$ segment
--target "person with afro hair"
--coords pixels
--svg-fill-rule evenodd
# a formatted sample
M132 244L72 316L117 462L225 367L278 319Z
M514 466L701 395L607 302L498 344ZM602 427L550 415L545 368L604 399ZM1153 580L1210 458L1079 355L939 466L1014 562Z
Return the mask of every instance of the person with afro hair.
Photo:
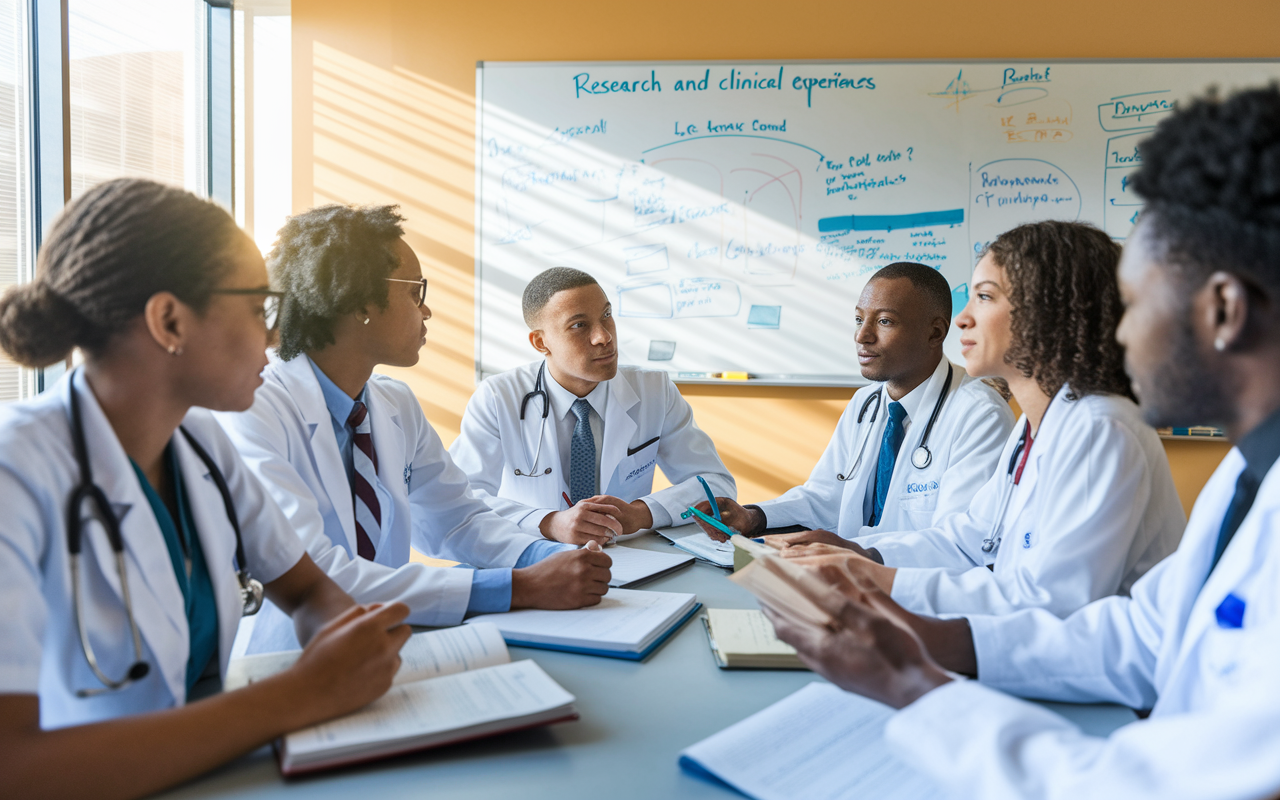
M1140 146L1141 163L1132 184L1146 205L1126 244L1118 274L1125 311L1117 335L1146 420L1154 425L1220 424L1235 445L1200 493L1179 549L1134 584L1130 595L1098 599L1063 620L1041 610L940 620L909 614L866 580L849 576L834 562L807 565L841 590L839 602L824 602L834 621L819 629L773 615L780 638L795 645L803 661L840 686L898 708L884 732L893 753L959 796L991 798L1110 798L1175 800L1275 798L1280 792L1280 527L1280 158L1280 89L1275 84L1222 98L1215 93L1179 106ZM1113 702L1148 712L1105 737L1092 735L1050 711L1009 695L1076 703Z
M410 623L435 626L459 624L466 613L502 612L514 608L572 608L597 604L608 589L611 559L599 550L578 550L523 531L488 508L453 462L408 384L373 371L379 366L410 367L418 362L432 310L425 304L428 284L417 256L404 239L403 219L395 206L351 206L331 203L289 218L266 260L273 285L283 292L278 325L278 344L249 411L217 416L248 464L283 509L317 564L360 602L402 601L411 608ZM294 648L291 628L277 609L267 607L251 634L248 653ZM428 556L461 561L476 569L447 569L410 562L411 547Z

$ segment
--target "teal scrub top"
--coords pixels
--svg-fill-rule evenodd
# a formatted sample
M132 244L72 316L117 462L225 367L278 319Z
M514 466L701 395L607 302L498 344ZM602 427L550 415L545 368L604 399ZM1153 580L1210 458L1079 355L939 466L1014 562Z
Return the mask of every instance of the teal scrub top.
M174 490L181 527L181 532L168 508L137 464L130 460L166 542L173 567L184 597L190 640L186 679L188 694L204 673L211 659L216 656L219 643L219 630L217 606L210 577L185 492L185 488L174 448L171 443L166 448L164 456ZM189 545L192 564L189 578L185 563L186 557L180 533Z

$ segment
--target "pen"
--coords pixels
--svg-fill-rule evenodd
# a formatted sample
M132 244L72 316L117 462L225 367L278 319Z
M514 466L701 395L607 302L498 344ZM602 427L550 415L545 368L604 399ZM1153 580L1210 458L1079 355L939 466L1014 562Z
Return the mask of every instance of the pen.
M712 513L717 521L723 522L715 497L707 482L700 474L697 478L703 487L708 499Z
M572 508L574 504L566 493L562 491L562 496L568 507Z
M688 519L692 516L731 537L735 535L741 535L739 532L721 522L691 506L687 510L681 514L681 519Z

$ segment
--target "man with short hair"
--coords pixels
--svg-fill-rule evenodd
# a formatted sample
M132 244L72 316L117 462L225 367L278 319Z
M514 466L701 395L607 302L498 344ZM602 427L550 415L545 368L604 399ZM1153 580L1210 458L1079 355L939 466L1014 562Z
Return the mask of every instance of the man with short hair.
M887 724L886 736L897 756L957 793L986 798L1275 798L1280 790L1280 539L1280 245L1280 87L1274 85L1221 100L1215 95L1180 106L1140 146L1141 164L1130 185L1147 204L1125 247L1118 274L1126 310L1117 335L1148 423L1160 426L1221 425L1235 444L1198 497L1179 548L1135 583L1130 595L1101 598L1062 620L1037 608L1006 615L937 620L906 613L873 586L850 578L841 555L796 560L842 591L839 602L822 602L833 618L821 628L773 616L779 636L797 647L803 661L838 685L901 709ZM1110 702L1152 711L1105 738L1089 735L1060 716L996 691L1062 702ZM943 668L978 676L976 681L957 680Z
M697 479L704 478L714 493L736 497L736 485L708 437L694 422L692 410L664 371L619 365L615 323L607 294L589 274L569 267L555 267L536 275L523 292L523 316L530 329L529 341L543 358L484 380L470 399L450 454L492 508L524 528L555 540L577 544L594 540L603 544L620 535L679 523L681 512L706 494ZM655 493L652 489L655 466L674 484Z
M991 387L973 378L943 355L943 346L950 324L952 296L948 281L936 270L920 263L896 262L877 271L865 286L855 312L855 342L862 375L873 383L858 390L843 413L828 446L805 484L793 488L774 500L744 507L729 498L717 498L724 521L736 530L756 536L768 527L799 526L809 532L792 536L790 542L842 543L878 530L898 532L930 528L947 515L966 509L975 493L988 481L1015 420L1007 402ZM726 536L699 522L709 536L723 541ZM711 511L705 499L699 509Z

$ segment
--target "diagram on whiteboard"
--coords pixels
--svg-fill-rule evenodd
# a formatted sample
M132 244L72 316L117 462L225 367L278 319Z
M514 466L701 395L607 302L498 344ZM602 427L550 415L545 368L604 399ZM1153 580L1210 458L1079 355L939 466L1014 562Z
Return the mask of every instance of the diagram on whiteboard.
M1128 183L1140 163L1137 144L1180 100L1209 84L1257 83L1278 73L1274 64L989 64L485 64L481 69L478 128L478 371L494 373L532 359L519 307L522 288L539 271L557 265L579 267L595 276L612 301L623 362L670 370L677 379L733 369L792 383L859 383L853 340L856 301L870 274L894 261L917 261L938 269L952 287L954 311L968 303L969 276L983 248L1005 229L1047 218L1089 221L1123 241L1141 208Z

